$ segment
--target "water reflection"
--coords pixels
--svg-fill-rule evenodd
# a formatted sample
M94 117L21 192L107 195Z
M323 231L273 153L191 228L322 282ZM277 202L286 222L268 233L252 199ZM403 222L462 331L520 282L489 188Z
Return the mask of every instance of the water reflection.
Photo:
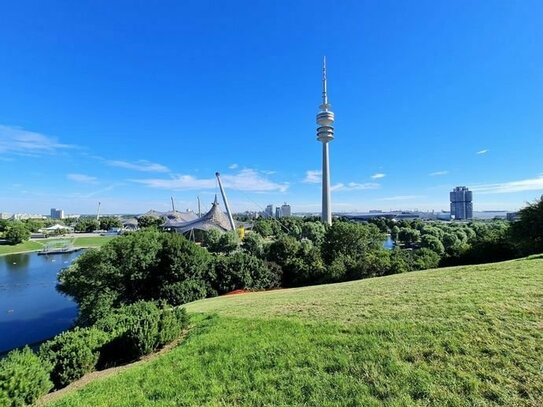
M30 257L28 253L22 253L18 254L12 254L0 257L3 261L8 269L12 271L26 271L26 267L27 267L30 261Z

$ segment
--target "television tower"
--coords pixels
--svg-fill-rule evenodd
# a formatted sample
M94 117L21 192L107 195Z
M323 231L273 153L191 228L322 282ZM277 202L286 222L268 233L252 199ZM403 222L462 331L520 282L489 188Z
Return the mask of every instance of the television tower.
M334 139L334 114L331 110L331 104L328 103L327 88L326 63L326 57L324 57L323 64L322 91L322 104L319 106L320 110L316 117L316 122L319 126L317 129L317 140L322 142L323 148L322 179L322 212L321 219L323 223L332 224L331 204L330 181L329 154L329 147L328 143Z

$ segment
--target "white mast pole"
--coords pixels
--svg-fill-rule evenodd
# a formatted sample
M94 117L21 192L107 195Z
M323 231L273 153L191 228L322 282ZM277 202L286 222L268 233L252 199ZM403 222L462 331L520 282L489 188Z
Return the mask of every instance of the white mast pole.
M224 202L228 217L232 230L236 229L235 225L230 209L227 198L222 185L219 172L216 172L215 176L216 175L221 193Z

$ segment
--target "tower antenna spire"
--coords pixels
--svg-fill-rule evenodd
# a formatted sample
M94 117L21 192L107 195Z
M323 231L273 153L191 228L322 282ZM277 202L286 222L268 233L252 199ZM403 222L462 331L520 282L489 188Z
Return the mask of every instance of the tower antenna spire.
M323 106L325 106L325 110L328 104L327 87L327 82L326 61L326 56L323 57L322 79L322 94Z

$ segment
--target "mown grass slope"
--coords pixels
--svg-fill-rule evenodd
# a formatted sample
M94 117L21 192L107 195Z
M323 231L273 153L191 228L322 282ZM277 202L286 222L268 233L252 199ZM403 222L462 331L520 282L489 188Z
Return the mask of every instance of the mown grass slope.
M111 378L96 382L51 404L57 406L156 406L215 405L406 406L543 405L543 258L534 258L494 264L433 270L339 284L222 297L190 303L186 309L195 315L195 327L185 342L168 354L148 364L131 369Z

